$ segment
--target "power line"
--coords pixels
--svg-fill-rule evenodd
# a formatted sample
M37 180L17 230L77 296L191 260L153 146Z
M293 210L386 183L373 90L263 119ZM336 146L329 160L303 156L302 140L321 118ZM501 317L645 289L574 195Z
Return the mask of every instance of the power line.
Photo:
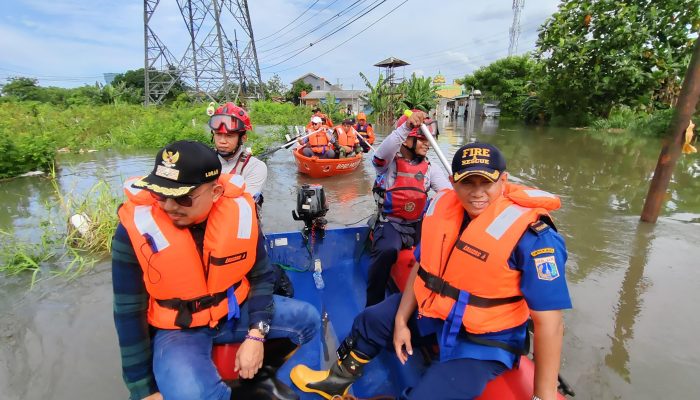
M311 43L309 45L299 49L299 51L285 59L272 65L261 68L264 69L268 69L274 67L283 63L293 58L312 47L314 45L324 40L347 27L361 18L365 16L378 7L382 4L388 0L382 0L378 3L365 12L366 9L357 14L358 16L333 31L328 33L322 37Z
M320 0L316 0L308 7L298 16L293 20L283 27L269 35L259 39L257 40L261 41L271 37L282 31L286 28L291 25L300 18L316 4Z
M285 46L293 42L300 40L306 36L328 25L333 20L338 18L344 14L350 11L366 0L357 0L345 9L341 11L329 18L307 31L287 41L270 48L260 50L260 53L270 52L271 51Z
M303 63L284 69L274 72L277 73L285 71L296 68L309 63L325 55L351 40L359 35L363 33L368 29L395 11L409 0L405 0L399 4L391 10L356 34L332 48L316 57L309 60Z

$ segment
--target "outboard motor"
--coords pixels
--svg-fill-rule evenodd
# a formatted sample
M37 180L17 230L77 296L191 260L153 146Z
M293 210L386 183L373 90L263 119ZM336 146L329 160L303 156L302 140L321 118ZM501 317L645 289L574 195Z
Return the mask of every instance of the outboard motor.
M304 221L305 226L301 233L307 241L311 232L318 237L322 238L325 233L325 229L327 221L324 217L329 209L326 199L324 190L322 185L314 184L303 184L297 191L297 199L296 210L292 210L292 215L294 220L299 220Z

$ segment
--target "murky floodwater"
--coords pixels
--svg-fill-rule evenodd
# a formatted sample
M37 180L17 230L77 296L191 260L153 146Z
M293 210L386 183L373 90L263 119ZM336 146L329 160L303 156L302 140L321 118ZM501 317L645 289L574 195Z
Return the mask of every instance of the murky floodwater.
M575 309L566 312L566 332L562 373L577 391L576 399L633 399L700 398L700 381L696 378L700 363L700 353L694 333L700 330L697 306L700 302L700 245L700 162L697 155L684 156L677 167L663 213L656 226L637 222L660 148L660 141L591 136L569 129L498 126L498 121L478 122L473 132L460 121L443 127L438 141L448 157L465 141L473 139L494 143L505 152L512 179L562 195L563 208L554 215L559 228L566 238L570 254L567 272ZM83 398L122 399L128 396L121 379L118 351L112 320L109 263L106 259L90 274L70 283L58 278L42 281L32 290L27 292L28 277L0 278L0 397L4 399L68 399ZM155 151L124 154L98 153L61 157L59 173L62 191L83 192L99 177L114 183L115 192L123 178L149 171ZM25 178L0 183L0 230L13 226L18 236L32 238L37 235L36 225L46 214L44 205L56 200L46 179ZM268 159L269 176L265 192L264 227L268 232L298 229L301 224L291 219L297 185L313 181L297 173L291 154L283 149ZM349 225L364 221L374 210L370 193L374 173L367 158L362 166L351 175L321 180L331 204L328 220L333 225Z

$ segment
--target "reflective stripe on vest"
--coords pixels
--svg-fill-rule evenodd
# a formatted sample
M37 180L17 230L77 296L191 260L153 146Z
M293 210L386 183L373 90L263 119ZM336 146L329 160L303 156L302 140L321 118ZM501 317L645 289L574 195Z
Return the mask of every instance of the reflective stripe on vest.
M508 207L500 213L486 229L486 233L487 233L497 240L501 238L503 234L507 231L520 216L525 213L528 209L514 204Z
M253 215L253 210L245 199L241 198L236 198L234 199L239 209L239 223L237 233L237 238L242 239L249 239L251 235Z
M156 253L165 249L169 246L169 242L165 237L155 221L151 212L153 206L136 206L134 213L134 222L139 233L144 236L150 237L151 247L156 246L152 250Z

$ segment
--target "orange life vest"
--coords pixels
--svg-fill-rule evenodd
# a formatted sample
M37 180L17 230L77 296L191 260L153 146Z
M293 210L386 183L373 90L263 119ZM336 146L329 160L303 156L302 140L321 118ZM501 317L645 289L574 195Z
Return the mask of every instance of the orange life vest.
M506 185L505 193L469 223L460 236L459 232L464 216L464 209L453 190L444 190L438 193L425 213L421 249L421 269L413 285L420 315L446 320L456 302L455 296L461 291L469 293L469 300L461 320L467 332L478 334L500 331L523 324L529 316L529 310L520 290L520 271L509 268L508 259L526 229L549 211L561 207L559 198L547 192L518 185Z
M352 127L346 130L341 126L335 127L338 137L338 143L340 146L353 147L358 144L359 144L359 140L355 131Z
M250 286L246 276L255 263L258 237L257 219L255 215L255 204L250 195L244 192L245 185L241 175L222 174L218 181L224 188L224 193L212 207L207 222L201 256L189 230L175 227L168 216L157 204L148 191L131 187L132 179L126 181L124 186L127 199L118 211L120 221L127 231L143 273L144 282L149 295L149 303L147 317L150 325L163 329L172 329L207 326L215 327L221 319L229 314L229 301L234 295L237 303L231 310L238 310L238 305L247 299Z
M327 146L328 148L329 143L327 135L327 131L328 127L323 124L316 132L312 134L308 137L309 145L314 153L324 153Z
M373 131L373 128L371 124L360 125L358 122L354 127L357 132L359 133L366 139L369 144L374 144L375 139L375 135Z

